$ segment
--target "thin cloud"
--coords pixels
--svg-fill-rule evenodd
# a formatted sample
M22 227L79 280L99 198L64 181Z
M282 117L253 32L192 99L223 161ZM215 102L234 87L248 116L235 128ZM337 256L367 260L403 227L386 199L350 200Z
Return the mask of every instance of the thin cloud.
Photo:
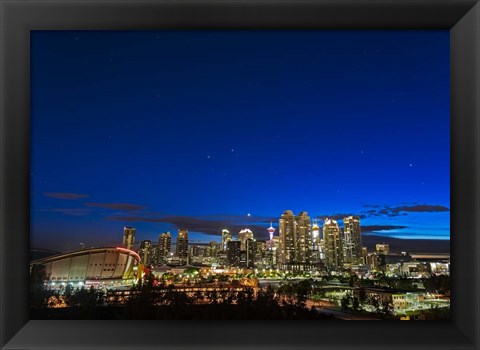
M137 211L146 208L145 206L128 203L86 203L85 205L88 207L96 207L113 210L132 211Z
M361 219L363 219L367 216L363 214L343 213L336 213L338 214L326 215L318 215L316 218L320 220L324 220L328 218L334 220L342 220L347 217L350 216L357 216Z
M371 225L367 226L361 226L361 229L362 233L374 232L383 231L396 230L408 228L407 226L391 225Z
M418 204L412 205L404 205L395 207L385 206L383 208L379 209L365 211L364 213L366 217L377 216L381 216L394 217L408 215L408 213L413 213L426 212L430 213L439 212L448 212L450 208L440 205ZM374 207L369 205L368 207Z
M72 200L76 200L89 197L88 195L84 194L73 193L65 192L44 192L43 195L47 197L59 199Z
M449 208L439 205L430 205L424 204L422 205L404 206L396 207L398 208L394 208L391 210L398 212L448 212Z
M89 214L92 210L88 208L45 208L43 209L38 209L37 211L43 212L47 212L60 213L64 215L73 216L81 216Z
M166 223L178 228L186 228L192 232L197 232L218 237L221 233L222 229L227 229L235 236L239 231L245 228L249 228L254 234L254 238L261 239L267 238L268 234L267 229L267 225L260 225L253 223L250 224L243 222L243 216L227 215L229 220L206 220L201 217L181 216L170 215L168 216L108 216L106 220L128 222L128 223L141 222ZM240 221L234 221L235 217Z
M378 205L368 204L364 204L363 207L368 208L379 208L382 206Z

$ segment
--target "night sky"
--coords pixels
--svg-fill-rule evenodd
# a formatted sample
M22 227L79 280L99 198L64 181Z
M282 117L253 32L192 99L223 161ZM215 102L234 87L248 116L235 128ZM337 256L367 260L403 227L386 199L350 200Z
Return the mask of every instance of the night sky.
M219 241L221 229L228 228L235 234L243 227L251 228L258 239L266 238L270 220L278 228L278 219L285 210L306 211L313 217L343 218L346 214L360 215L363 234L415 239L450 239L449 32L445 31L56 31L34 31L31 38L31 247L64 251L80 249L82 243L86 246L121 245L124 225L137 227L136 241L147 239L157 242L159 233L170 230L175 240L178 227L187 227L191 241Z

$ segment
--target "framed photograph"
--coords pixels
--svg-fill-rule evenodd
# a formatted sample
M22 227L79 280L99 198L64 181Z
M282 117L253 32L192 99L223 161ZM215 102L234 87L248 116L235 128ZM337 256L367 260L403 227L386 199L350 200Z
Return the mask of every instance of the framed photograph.
M475 1L312 2L184 1L134 1L39 2L2 1L1 178L1 349L142 347L147 348L402 348L479 349L479 283L478 234L480 5Z

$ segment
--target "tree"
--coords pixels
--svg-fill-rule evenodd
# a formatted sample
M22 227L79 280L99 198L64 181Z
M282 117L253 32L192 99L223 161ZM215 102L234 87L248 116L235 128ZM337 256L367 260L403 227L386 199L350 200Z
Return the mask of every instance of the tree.
M386 300L385 300L381 302L381 312L385 315L389 316L393 315L394 311L393 304L390 302Z
M195 300L199 302L203 301L205 296L203 292L199 290L197 290L194 295Z
M360 302L359 303L359 298L355 296L354 298L353 296L352 303L352 309L356 311L358 311L359 310Z
M431 293L435 293L448 294L450 293L450 277L446 275L432 275L432 276L424 280L423 283L427 291Z
M37 264L32 266L30 278L30 301L31 307L38 309L47 307L49 299L52 295L52 294L45 286L44 282L46 278L46 274L45 265L41 264Z
M363 306L367 300L367 296L366 291L364 287L360 287L358 291L358 299L361 306Z
M371 296L367 298L367 302L374 308L375 312L379 313L381 309L380 308L380 299L378 295L374 295L372 294L373 295L369 295Z
M347 292L342 298L341 301L341 308L344 310L348 310L352 301L352 296L351 294Z
M294 289L296 294L300 297L305 298L309 295L310 295L312 288L312 284L310 280L303 280L294 285Z
M350 287L354 287L358 280L358 278L355 274L351 274L349 278L349 285Z

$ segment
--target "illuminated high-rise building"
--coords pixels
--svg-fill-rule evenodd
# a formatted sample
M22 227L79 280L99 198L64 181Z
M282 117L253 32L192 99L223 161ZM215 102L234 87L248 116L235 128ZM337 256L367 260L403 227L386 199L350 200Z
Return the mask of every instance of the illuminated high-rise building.
M362 264L367 265L368 265L369 261L368 260L368 252L367 247L362 247Z
M312 253L311 255L312 259L312 263L317 263L320 261L321 243L320 230L317 219L313 219L312 232Z
M228 265L234 267L238 267L240 262L240 255L241 253L240 248L241 242L239 241L231 241L227 242L227 261Z
M256 266L267 266L272 267L272 252L270 248L269 240L255 240L256 244L255 265Z
M159 253L158 249L158 245L152 244L151 250L151 256L150 260L152 265L156 266L160 264L158 253Z
M171 250L171 236L170 232L164 232L159 235L158 252L158 261L162 264L166 262L166 258L167 258Z
M218 255L217 254L218 248L220 244L218 242L212 241L211 241L208 246L208 251L207 256L214 258Z
M340 229L336 220L329 219L327 218L324 223L323 230L324 243L325 247L325 263L326 267L330 270L337 270L343 268L343 249L341 233Z
M382 244L376 244L376 253L380 255L390 255L389 244L382 243L384 244Z
M253 239L253 233L250 229L244 228L246 229L242 229L238 234L238 238L237 240L241 242L241 250L244 251L246 250L246 240L249 239Z
M358 264L362 262L362 243L361 239L360 218L356 216L349 216L343 219L344 223L345 251L345 262L352 264Z
M222 245L221 249L222 251L226 251L227 247L227 243L232 240L232 236L230 232L226 229L223 229L222 232Z
M208 256L208 252L209 248L207 250L207 247L203 245L190 245L189 248L189 254L190 258L195 257L203 257Z
M250 269L255 267L254 266L254 265L256 253L256 241L250 238L247 238L246 242L245 259L245 266L243 266Z
M132 227L126 227L128 226L124 227L123 244L124 247L131 250L135 241L135 235L136 229Z
M188 262L188 230L186 229L179 229L178 232L176 244L176 254L180 259L182 264L187 264Z
M325 259L325 239L323 238L320 239L319 248L319 257L320 261L324 261ZM323 232L322 230L321 232Z
M280 259L279 263L283 265L290 265L295 264L296 232L296 223L294 213L290 210L286 210L281 216L279 220L279 225L280 247L279 257Z
M307 212L301 212L296 218L296 240L295 259L297 264L303 264L301 265L309 264L311 260L312 241L311 222Z
M274 236L273 239L272 246L273 244L272 261L272 265L275 266L280 262L280 237L278 236Z
M320 241L320 230L317 219L315 219L313 220L312 231L312 246L313 250L318 250L319 245Z
M139 254L141 258L141 262L145 265L150 265L152 261L151 257L152 257L151 251L152 247L152 244L151 240L142 240L140 244Z

